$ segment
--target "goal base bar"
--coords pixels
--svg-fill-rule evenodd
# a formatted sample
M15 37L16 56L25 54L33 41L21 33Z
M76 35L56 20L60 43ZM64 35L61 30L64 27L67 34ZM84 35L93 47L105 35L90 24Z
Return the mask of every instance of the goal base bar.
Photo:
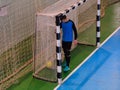
M57 83L57 79L56 81L48 80L45 78L40 78L39 75L33 74L33 78L40 80L47 81L53 83Z
M91 44L87 44L78 42L77 45L83 45L95 47L97 45Z

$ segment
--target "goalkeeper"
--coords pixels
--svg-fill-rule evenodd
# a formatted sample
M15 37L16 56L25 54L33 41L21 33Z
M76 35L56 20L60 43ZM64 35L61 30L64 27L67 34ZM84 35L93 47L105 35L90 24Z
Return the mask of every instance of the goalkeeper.
M62 46L64 53L66 62L64 64L64 70L65 72L70 70L69 63L70 65L70 59L71 57L70 52L72 44L72 42L75 44L77 44L77 30L75 25L73 21L69 19L68 19L66 15L62 15L64 16L61 16L60 20L61 19L62 36Z

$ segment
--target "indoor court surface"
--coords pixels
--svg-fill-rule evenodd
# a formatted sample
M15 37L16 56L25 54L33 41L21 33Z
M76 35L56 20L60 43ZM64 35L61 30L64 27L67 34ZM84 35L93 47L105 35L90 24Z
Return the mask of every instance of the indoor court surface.
M102 44L100 48L96 49L86 60L83 64L79 66L69 78L67 78L65 82L55 90L120 90L120 27Z

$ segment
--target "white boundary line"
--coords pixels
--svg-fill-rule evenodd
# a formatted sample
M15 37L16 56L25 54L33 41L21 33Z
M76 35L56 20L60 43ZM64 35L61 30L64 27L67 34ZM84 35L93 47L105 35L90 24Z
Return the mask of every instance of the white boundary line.
M63 81L62 83L64 83L73 73L85 63L96 51L108 41L120 28L120 25L107 39L101 44L99 48L96 48L86 59L73 70ZM61 85L57 85L54 89L55 90L57 90L60 86Z

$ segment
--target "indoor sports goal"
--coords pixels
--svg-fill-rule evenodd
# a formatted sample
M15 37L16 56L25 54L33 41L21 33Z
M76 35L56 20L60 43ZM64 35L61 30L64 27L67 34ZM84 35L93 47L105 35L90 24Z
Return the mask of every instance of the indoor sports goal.
M61 52L60 37L59 24L60 22L59 17L64 14L66 14L68 18L69 18L74 21L78 31L78 38L79 44L91 45L95 46L96 44L96 24L97 4L97 0L60 0L57 2L49 6L42 11L41 12L37 12L36 17L36 23L35 38L34 57L34 72L33 76L37 78L49 81L55 82L57 81L57 77L60 78L61 78L61 67L59 67L61 63L61 57L63 58L60 53ZM74 45L73 49L75 47ZM59 78L58 81L60 80ZM57 42L56 40L57 38ZM56 46L57 44L57 48ZM57 51L57 55L56 53ZM57 61L56 59L57 57Z

